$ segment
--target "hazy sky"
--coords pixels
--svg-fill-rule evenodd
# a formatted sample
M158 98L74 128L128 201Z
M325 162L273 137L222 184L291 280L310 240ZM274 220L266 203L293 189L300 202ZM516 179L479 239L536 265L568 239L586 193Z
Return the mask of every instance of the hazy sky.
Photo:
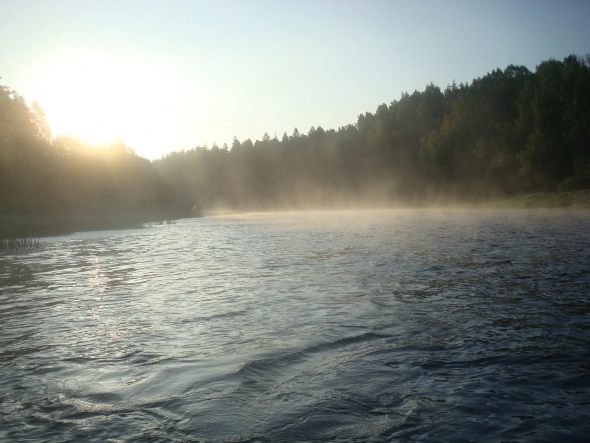
M206 144L230 145L234 135L241 139L261 139L265 132L280 137L296 128L306 134L311 126L333 128L355 122L358 115L398 99L403 91L423 90L430 81L444 89L451 81L468 82L494 69L513 64L524 65L533 70L543 60L590 53L590 0L392 1L298 1L92 0L0 0L0 83L21 93L30 103L36 99L45 110L55 136L68 131L97 142L119 136L142 156L158 159L162 153Z

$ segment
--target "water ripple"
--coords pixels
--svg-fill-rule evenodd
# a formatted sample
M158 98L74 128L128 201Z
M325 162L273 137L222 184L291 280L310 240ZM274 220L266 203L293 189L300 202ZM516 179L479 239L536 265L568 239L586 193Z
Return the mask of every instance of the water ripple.
M0 253L0 440L19 441L330 441L586 441L590 431L590 299L590 218L585 212L447 211L422 210L256 215L185 220L151 229L86 233L46 240L40 250Z

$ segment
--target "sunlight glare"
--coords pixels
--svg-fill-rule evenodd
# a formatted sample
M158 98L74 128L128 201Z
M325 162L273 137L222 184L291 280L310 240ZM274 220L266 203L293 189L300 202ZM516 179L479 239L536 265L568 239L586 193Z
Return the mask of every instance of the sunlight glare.
M142 155L153 158L158 156L157 152L163 149L169 135L177 130L178 118L180 111L179 94L175 92L175 83L163 70L153 66L132 61L110 57L85 55L64 57L53 61L38 87L37 100L46 113L48 122L54 135L71 134L88 143L99 145L121 140Z

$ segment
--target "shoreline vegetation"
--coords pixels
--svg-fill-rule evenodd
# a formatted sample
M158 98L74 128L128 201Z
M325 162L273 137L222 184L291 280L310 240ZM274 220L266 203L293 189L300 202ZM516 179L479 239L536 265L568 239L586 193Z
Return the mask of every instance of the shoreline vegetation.
M0 249L38 246L41 238L46 237L68 235L78 232L143 228L155 225L169 224L182 218L206 216L206 215L184 212L160 212L147 214L143 213L114 213L95 215L74 214L70 215L6 215L0 216ZM590 210L590 190L579 191L523 194L509 197L495 198L478 202L458 202L433 206L438 208L509 209L521 210L526 209L536 210L551 209L574 210ZM424 209L429 205L417 205L415 206L402 206L406 209L414 207ZM397 209L395 205L388 209Z
M580 190L582 191L559 192L553 192L522 194L497 199L493 199L478 206L494 209L561 209L584 210L590 210L590 190Z
M590 209L590 56L571 55L560 61L553 59L541 62L533 73L524 66L511 65L490 72L466 84L452 82L444 90L430 82L423 91L403 92L399 100L379 105L374 113L359 114L356 122L332 130L312 126L306 133L295 128L292 135L265 134L257 141L233 139L231 146L198 146L193 149L173 152L151 162L120 141L106 146L93 146L71 136L53 137L42 110L36 102L29 106L17 92L0 85L0 239L27 246L28 239L91 230L134 228L150 223L215 213L243 213L293 210L415 207L553 209Z

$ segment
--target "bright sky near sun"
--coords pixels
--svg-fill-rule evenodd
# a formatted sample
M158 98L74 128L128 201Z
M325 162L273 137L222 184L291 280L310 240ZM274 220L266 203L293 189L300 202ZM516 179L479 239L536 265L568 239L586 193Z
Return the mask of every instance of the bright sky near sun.
M525 65L532 71L541 60L590 53L590 0L403 1L363 1L325 0L307 1L207 0L120 0L0 0L0 83L17 91L30 102L37 100L46 113L54 135L73 133L90 142L103 142L119 138L141 155L154 160L167 152L208 144L231 145L232 138L260 140L265 132L280 139L284 131L291 135L295 127L305 134L312 125L329 129L356 122L357 115L398 99L403 91L423 90L430 81L444 89L451 81L468 82L494 69L512 64Z

